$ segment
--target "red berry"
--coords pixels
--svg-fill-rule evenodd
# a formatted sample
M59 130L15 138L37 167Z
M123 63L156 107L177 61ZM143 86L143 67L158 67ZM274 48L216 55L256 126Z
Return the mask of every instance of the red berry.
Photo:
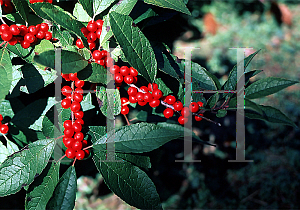
M129 87L127 91L128 95L130 95L135 96L137 93L137 89L134 87Z
M73 100L80 103L83 99L83 98L82 94L75 93L73 96Z
M84 121L80 118L79 118L75 120L75 123L78 123L82 125L84 124Z
M97 38L100 39L102 31L102 28L101 28L97 29L97 31L95 33Z
M120 73L116 73L114 76L116 84L117 83L122 83L123 79L123 77Z
M102 56L100 51L98 50L94 50L96 51L93 51L92 57L96 60L98 60L102 59Z
M132 103L137 103L138 101L136 96L129 96L129 102Z
M126 66L122 66L120 69L120 73L124 76L129 75L129 71L130 72L128 67Z
M145 101L138 101L138 103L140 106L144 106L148 103Z
M146 94L148 92L148 88L145 86L141 86L140 89L141 90L145 92Z
M138 101L144 101L144 93L140 92L139 92L134 96L136 97Z
M72 91L72 88L69 86L64 86L61 90L62 94L65 96L71 95Z
M132 84L134 80L132 76L130 75L126 75L124 78L124 82L128 84Z
M74 129L72 128L67 128L69 129L65 129L64 132L65 137L72 137L74 133Z
M153 99L153 100L149 102L149 105L153 108L159 106L160 102L161 101L157 99Z
M108 57L105 59L105 63L106 67L110 68L112 65L113 67L114 61L111 57Z
M10 27L10 31L12 34L13 35L19 35L20 33L19 27L16 25L11 25Z
M96 34L91 32L92 33L89 33L87 37L88 41L93 42L95 42L97 38Z
M203 102L199 101L196 103L200 106L198 107L203 107Z
M69 79L73 81L74 81L78 80L77 75L77 73L70 73L69 75Z
M0 113L0 124L2 122L3 118L3 117Z
M80 110L81 106L79 102L73 101L70 107L72 112L76 112Z
M75 141L74 141L72 145L72 150L73 148L76 152L77 151L82 149L82 145L81 141L77 141L79 140Z
M28 30L26 26L24 25L20 25L19 28L20 32L19 35L22 36L26 36L24 35L28 33Z
M31 33L27 33L24 37L24 41L26 41L30 43L33 43L35 40L35 36Z
M86 148L88 144L87 140L82 140L82 147L84 150L85 146Z
M29 42L24 40L24 41L21 42L21 46L25 49L29 48L30 47L30 43Z
M89 48L91 50L93 50L96 46L97 45L93 42L88 42Z
M183 107L183 109L181 111L181 115L185 117L186 118L190 115L190 111L188 107Z
M82 26L81 31L86 38L89 33L89 30L87 28L83 27Z
M176 99L173 95L168 95L164 101L169 104L172 105L175 103Z
M2 24L0 27L0 31L2 32L10 30L10 27L6 24Z
M76 154L76 153L72 148L68 148L65 152L65 155L70 159L74 159L74 158Z
M97 28L102 28L103 24L104 21L100 19L99 19L95 22L97 26Z
M45 31L45 39L47 40L51 40L52 38L52 33L47 31L46 33Z
M82 119L84 115L84 112L82 111L77 111L79 112L75 112L74 115L76 119Z
M183 125L183 124L187 123L188 119L189 118L183 118L185 117L181 116L178 118L178 122Z
M81 80L76 80L75 82L75 86L78 88L82 88L84 86L85 82Z
M28 32L34 35L36 35L38 32L38 30L36 26L29 26L28 28Z
M46 32L49 30L49 25L46 23L41 23L40 26L40 30Z
M179 101L178 101L173 104L174 110L179 111L181 111L183 107L183 104Z
M155 83L151 83L153 84L149 83L148 86L149 91L152 92L154 92L152 91L158 89L158 85Z
M78 132L74 134L74 137L73 137L75 141L82 141L84 137L84 136L82 132Z
M152 94L154 99L160 99L163 95L162 91L158 89L156 89L152 91Z
M10 45L14 45L18 43L18 41L16 37L12 37L12 38L9 42Z
M173 109L169 108L166 108L163 113L166 118L168 118L172 117L174 113Z
M10 128L6 125L4 124L0 126L0 133L4 134L8 133L9 129Z
M129 74L134 77L136 77L138 75L138 71L132 67L130 67L129 70Z
M144 100L145 102L149 102L154 99L153 98L153 97L151 93L147 92L144 94Z
M86 158L90 155L90 151L87 149L85 150L83 150L85 154L85 158Z
M81 88L76 88L74 92L79 94L83 94L83 89Z
M121 109L121 114L125 115L129 113L129 109L128 106L123 106Z
M84 48L84 46L82 40L78 38L76 41L76 46L80 49Z
M64 145L68 148L71 148L73 143L74 139L69 137L63 137L63 141Z
M199 106L196 102L192 102L189 106L190 111L194 113L199 111Z
M120 67L116 65L113 65L113 66L109 68L109 70L112 74L119 73L120 73Z
M1 35L2 40L5 41L10 41L12 39L13 35L11 32L12 31L6 30L8 31L3 31Z
M80 160L84 159L85 155L85 152L82 150L80 150L76 152L76 159Z
M105 56L106 58L109 53L105 50L102 50L101 52L103 59Z
M82 128L81 124L77 123L74 123L73 126L74 132L79 132L83 129Z
M61 75L66 81L70 81L69 76L69 74L65 74L61 73Z
M98 28L96 23L92 20L92 21L89 22L87 26L87 30L91 32L95 32L97 29Z
M67 109L71 106L71 100L67 99L63 99L61 102L61 104L62 108Z
M71 120L66 120L65 122L64 120L63 126L65 129L69 129L73 127L72 122Z
M130 100L124 97L122 97L121 100L121 106L123 106L127 105L127 104L129 101Z
M134 77L133 85L134 84L138 83L137 82L137 77Z
M105 66L105 61L103 60L95 60L95 63L102 65L104 68Z
M37 38L39 39L43 39L45 36L45 32L40 30L36 35Z
M195 120L197 121L201 121L203 119L201 117L197 116L195 116ZM203 116L203 114L198 114L201 116Z

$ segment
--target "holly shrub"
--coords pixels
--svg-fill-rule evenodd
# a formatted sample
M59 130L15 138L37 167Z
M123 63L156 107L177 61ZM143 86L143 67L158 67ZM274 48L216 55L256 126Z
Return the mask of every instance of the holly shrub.
M106 184L114 193L130 205L144 209L162 209L160 199L154 184L146 172L151 166L150 159L147 153L156 149L170 141L184 137L184 133L191 133L193 140L212 146L216 146L207 141L202 140L184 125L188 122L195 125L199 122L221 124L210 119L211 114L221 117L226 116L228 110L236 111L239 105L237 96L244 94L244 102L242 106L248 118L295 126L293 122L278 109L258 104L251 100L273 94L298 82L281 78L269 77L250 83L249 79L261 72L261 70L248 70L247 67L259 50L245 58L231 70L227 80L222 86L217 77L196 63L173 56L168 44L161 41L158 31L146 29L169 19L178 13L191 14L186 6L187 1L177 0L142 0L79 0L72 9L72 14L50 0L5 0L0 2L2 6L0 33L1 37L0 94L0 130L1 134L0 155L0 197L15 194L23 188L26 190L25 209L74 209L77 188L76 163L92 158L96 167L103 177ZM245 89L234 92L240 79L245 79ZM191 101L186 100L186 89L191 89ZM237 78L239 65L244 69L243 76ZM126 120L126 124L119 123L115 125L116 119ZM68 167L61 175L61 166ZM192 81L191 85L185 81L190 77ZM203 91L215 91L204 95ZM188 66L192 72L186 73Z

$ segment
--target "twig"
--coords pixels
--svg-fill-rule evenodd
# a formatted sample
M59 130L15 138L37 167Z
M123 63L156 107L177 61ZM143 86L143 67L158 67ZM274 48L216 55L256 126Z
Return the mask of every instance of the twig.
M67 156L65 155L63 155L60 159L55 162L57 163L63 159L63 158Z
M125 118L128 126L131 125L126 115L124 115Z
M82 149L82 150L86 150L93 147L93 145L91 145L87 147Z

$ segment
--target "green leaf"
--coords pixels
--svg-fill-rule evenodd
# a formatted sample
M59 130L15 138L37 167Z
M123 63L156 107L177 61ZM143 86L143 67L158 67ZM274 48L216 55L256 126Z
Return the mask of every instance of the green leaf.
M49 159L53 151L56 141L53 139L47 139L43 140L38 140L30 144L22 149L18 152L13 154L6 159L0 166L0 197L5 196L16 193L23 187L32 183L36 175L41 173L46 166Z
M54 112L54 107L52 107L47 113L47 115L43 118L42 127L42 131L45 136L50 138L57 137L56 135L55 137L55 133L63 133L63 122L70 119L71 113L70 107L69 109L57 108L58 110ZM59 115L57 117L58 121L59 127L54 126L54 115L57 114ZM60 123L61 121L61 125Z
M103 103L100 109L104 116L105 114L106 118L108 116L115 116L120 114L121 110L121 103L119 90L116 89L112 90L105 89L102 85L99 89L98 86L96 95L102 102ZM111 104L109 103L114 102ZM114 119L113 117L112 119Z
M151 17L158 16L158 14L151 8L150 8L145 12L143 13L138 17L134 20L135 25L136 24L146 19Z
M6 49L7 48L2 48L0 51L0 76L1 74L0 81L0 101L2 101L9 92L11 86L12 80L12 65L11 60L9 54Z
M5 17L11 21L16 23L17 24L21 24L25 25L26 23L22 17L21 17L19 13L9 13L11 14L7 14ZM44 21L36 16L37 15L31 14L27 14L28 22L27 20L29 26L30 25L35 25L39 24L43 22ZM29 8L28 8L29 10L31 9Z
M222 87L222 90L236 90L237 80L237 65L235 65L231 71L228 77L228 79ZM245 71L247 67L250 63L254 57L260 50L259 50L245 58L242 62L244 62L244 71ZM230 93L227 93L223 94L223 97L231 96L234 94Z
M216 116L219 118L225 117L227 115L227 111L225 110L221 110L223 109L219 110L218 109Z
M192 75L188 75L186 76L192 77L192 84L193 90L197 90L201 89L208 90L218 90L218 88L214 80L211 76L213 75L204 68L199 65L199 64L192 62L191 63L191 71ZM184 60L180 62L182 63L177 64L180 66L180 71L181 71L184 76L185 74L185 62L191 62L189 61L184 61Z
M25 205L25 209L32 210L46 209L46 206L48 202L51 197L54 190L58 182L59 178L59 173L60 163L59 163L51 162L53 163L48 163L48 164L44 170L41 175L39 175L29 187L29 188L26 194Z
M33 62L34 52L33 54L33 49L34 48L30 47L26 49L25 49L19 44L17 44L13 46L11 45L7 45L7 49L15 54L19 57L20 57L28 63L32 63Z
M144 0L145 3L161 7L175 10L186 14L191 15L190 11L188 9L182 0Z
M19 151L19 149L17 145L11 141L9 140L7 140L7 146L8 154L10 155L18 151Z
M127 15L129 15L136 4L138 0L121 0L123 1L118 0L120 1L112 7L109 12L111 13L112 11L116 12L120 14Z
M53 37L57 38L63 47L66 47L70 45L73 45L74 38L72 37L68 31L64 30L63 31L57 27L53 27Z
M23 0L12 0L12 2L14 5L17 11L20 15L22 18L23 19L27 22L28 22L28 16L30 9L28 5L27 1Z
M107 80L107 69L103 67L103 66L96 63L92 63L90 64L89 64L82 70L78 72L78 75L77 75L80 80L88 81L92 83L98 83L107 84L107 81L114 79L110 76L109 80Z
M180 79L177 73L178 72L180 72L180 69L176 60L175 56L168 54L162 53L162 48L153 48L156 50L154 50L157 56L156 57L158 64L159 70L163 71L164 73L168 74L173 77L177 79L179 81Z
M82 22L88 22L92 19L89 15L84 9L82 5L83 4L77 3L76 2L73 12L73 14L77 19L78 20ZM80 3L81 0L79 0ZM89 6L88 8L90 8Z
M249 99L260 98L265 96L270 95L279 91L287 87L295 84L299 82L295 81L293 81L281 78L269 77L265 78L264 78L257 81L248 86L245 90L245 97Z
M253 71L246 72L245 75L245 84L246 86L249 82L249 79L254 76L260 73L261 72L263 71L261 70L251 70Z
M3 161L4 163L4 161L7 157L9 154L8 150L7 149L0 140L0 166Z
M89 93L85 96L84 96L82 101L81 104L80 102L82 111L84 111L84 112L95 108L95 106L94 106L92 101L92 97L91 93Z
M11 102L7 100L3 100L2 102L1 100L0 107L0 112L3 116L3 117L7 116L11 118L15 115L14 114L12 107L10 103Z
M92 18L94 15L94 17L102 12L108 8L112 5L112 3L116 2L118 0L103 0L99 1L93 1L93 14Z
M149 82L153 82L155 79L157 71L157 61L156 63L154 52L148 40L144 35L138 28L133 26L133 20L128 16L119 14L115 12L111 12L109 16L110 18L110 22L111 28L115 36L123 51L125 56L129 63L133 68L137 69L140 74Z
M79 37L80 37L86 47L88 47L87 39L85 37L81 31L81 28L85 26L73 16L69 13L65 11L59 7L57 6L55 6L51 8L41 7L41 9L51 20L52 21L58 25L59 25L66 29L72 33L73 33ZM34 3L37 4L39 3Z
M164 125L158 125L147 123L142 122L128 126L124 126L121 128L115 131L114 137L115 147L115 151L119 152L130 153L139 153L148 152L153 150L174 139L176 139L184 136L184 130L177 127L176 128ZM113 132L110 132L106 135L100 137L97 133L97 131L90 130L89 133L94 140L95 138L94 148L98 150L106 150L107 139L112 137Z
M93 158L95 164L97 168L102 175L106 184L113 192L127 203L138 208L143 209L162 209L159 196L157 192L154 184L147 174L139 168L126 161L122 162L105 162L105 152L95 152Z
M61 70L63 74L75 73L83 69L88 65L88 61L83 58L80 54L73 52L65 50L61 50ZM45 66L55 69L55 51L53 50L49 50L51 51L46 51L34 56L34 61Z
M250 99L244 98L244 107L246 110L250 110L256 112L261 115L263 114L262 110L260 109L259 105L254 102L249 100ZM230 98L229 106L228 110L236 110L237 108L237 99L236 97L231 99Z
M75 168L74 166L70 166L67 170L62 176L59 180L59 181L55 189L52 197L48 203L46 209L58 210L73 210L75 205L75 201L77 188L77 180Z
M292 121L284 114L279 110L275 108L270 106L258 105L258 107L262 110L263 114L260 114L256 112L247 112L246 111L245 116L251 119L257 119L266 121L274 123L278 123L287 125L295 127L297 127L293 121Z
M210 97L207 101L207 106L208 104L209 108L213 108L217 103L219 99L219 93L216 93Z
M115 153L117 157L118 157L139 167L148 170L148 168L152 168L151 167L150 157L146 156L142 154L137 154L119 153Z

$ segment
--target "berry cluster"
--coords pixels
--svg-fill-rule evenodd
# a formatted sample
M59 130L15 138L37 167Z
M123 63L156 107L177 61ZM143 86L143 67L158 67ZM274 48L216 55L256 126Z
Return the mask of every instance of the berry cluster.
M9 26L5 24L0 25L0 34L3 41L7 42L11 45L16 45L14 44L20 43L23 48L25 49L36 44L39 40L43 39L50 40L52 37L52 33L48 31L49 27L47 23L42 23L35 26L33 25L28 27L28 28L24 25L17 26L16 24Z
M63 143L67 148L65 154L68 158L73 159L76 157L76 159L81 160L89 156L90 153L89 150L82 150L87 146L87 142L84 138L84 134L81 132L84 122L82 119L84 114L81 108L80 102L82 101L83 97L83 91L82 87L84 86L84 81L77 79L77 73L72 73L70 74L62 74L62 77L67 81L72 81L72 87L68 86L64 86L61 90L62 94L67 97L61 101L61 106L65 109L71 108L72 114L72 120L67 120L63 123L64 131ZM74 84L76 88L74 89Z
M128 68L130 67L124 66L120 67L117 65L113 65L109 70L112 75L114 75L114 77L116 84L117 87L121 86L123 81L128 84L135 84L137 81L137 77L138 73L137 70L132 67Z
M42 2L47 3L51 3L52 5L53 0L29 0L29 3L39 3L37 2L44 3Z
M129 113L129 109L127 105L130 103L137 103L141 106L145 106L148 102L152 108L159 106L161 103L167 107L163 113L166 118L171 118L174 114L174 110L182 115L178 119L179 124L184 124L187 122L188 118L187 118L190 114L190 112L194 113L196 121L200 121L203 119L199 116L203 116L203 114L199 114L197 113L204 104L201 102L192 102L189 107L183 107L183 105L180 101L176 101L176 99L173 95L169 95L164 97L162 91L158 87L157 83L148 83L148 87L144 86L138 88L133 85L130 86L127 91L129 98L123 97L121 99L121 114L125 115ZM132 83L127 83L130 84Z
M10 128L6 125L8 124L2 124L3 117L0 113L0 133L4 134L8 133L9 129Z

